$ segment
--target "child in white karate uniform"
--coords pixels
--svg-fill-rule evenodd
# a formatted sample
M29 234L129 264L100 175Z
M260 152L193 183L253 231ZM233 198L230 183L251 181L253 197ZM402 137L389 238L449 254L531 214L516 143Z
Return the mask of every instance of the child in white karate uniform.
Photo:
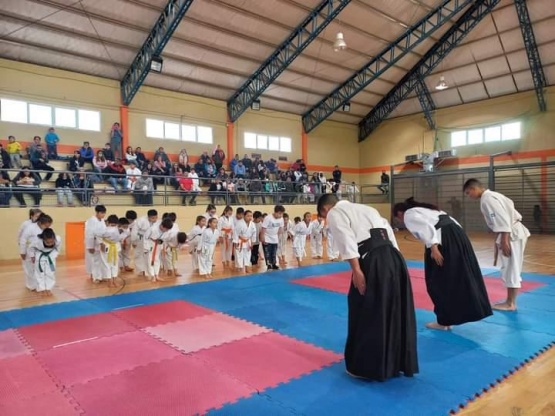
M286 212L283 215L284 228L283 226L283 233L279 237L277 252L278 259L281 264L286 265L287 263L285 258L286 254L286 249L287 241L291 233L289 232L293 229L292 224L289 220L289 216Z
M160 278L161 257L162 249L163 251L164 239L168 231L172 229L173 225L172 221L167 218L160 223L156 223L150 227L150 229L145 233L143 241L147 262L147 268L146 273L152 282L162 281L165 279Z
M311 239L310 244L311 246L312 258L317 259L321 259L323 256L323 234L324 222L322 217L318 216L316 220L312 221L310 225L310 231Z
M203 232L200 239L197 250L199 253L199 274L207 278L212 278L212 272L213 258L216 244L221 240L220 232L217 230L218 220L212 217L208 222L207 228Z
M134 259L135 271L140 275L144 275L147 269L148 256L145 250L144 237L147 232L152 226L158 222L158 212L154 209L148 210L147 215L140 218L135 222L132 228L131 239L134 249Z
M30 246L29 254L34 268L34 280L36 283L36 291L42 295L52 296L51 291L55 284L56 280L56 260L61 242L60 237L55 235L54 231L50 228L45 228L37 237Z
M131 244L130 241L130 237L129 220L123 217L118 219L118 227L120 234L120 242L118 243L119 247L118 254L118 261L120 273L125 271L125 266L124 266L126 258L124 252L128 249Z
M324 234L326 238L327 246L327 252L328 260L333 261L334 261L338 260L339 256L339 252L334 248L333 237L330 230L327 224L324 228Z
M127 236L122 243L122 248L120 256L121 260L120 268L122 268L122 271L128 272L132 272L134 270L131 266L132 261L134 256L133 249L132 235L134 226L137 219L137 213L133 210L128 210L125 215L128 222L127 232Z
M95 266L93 269L93 283L99 283L105 280L109 281L111 286L116 285L114 280L119 274L119 252L121 249L120 243L122 239L122 235L118 227L119 223L119 218L115 215L110 215L106 221L106 228L101 234L97 235L98 249L95 254Z
M311 233L310 224L311 214L307 212L304 214L304 218L302 221L300 217L295 217L294 221L296 226L293 227L292 234L294 235L293 240L293 249L294 255L297 261L298 266L301 267L303 258L306 254L305 248L306 244L306 237Z
M187 240L187 236L185 232L180 232L176 223L174 223L172 229L168 231L168 232L164 239L163 266L169 276L180 277L181 275L177 269L178 252Z
M86 271L90 278L93 279L93 270L95 267L95 252L97 251L98 245L96 240L96 236L102 234L105 228L104 218L106 214L106 209L104 205L97 205L95 208L95 215L88 219L85 224L85 259Z
M42 233L44 229L49 228L52 224L53 221L51 217L41 212L36 222L29 223L22 231L19 241L20 256L23 261L23 267L25 275L25 282L27 289L33 291L37 289L37 283L35 277L34 266L32 262L30 248L38 238L38 235Z
M233 213L233 208L230 206L226 206L223 211L222 215L218 220L217 224L217 228L222 238L222 260L224 268L229 267L230 263L232 259L233 247L233 221L234 221L232 217Z
M191 230L188 235L189 236L188 243L189 247L189 251L192 256L192 260L193 272L199 272L199 253L197 249L200 242L201 238L203 232L206 227L207 220L205 216L199 215L196 219L195 225Z
M250 272L251 262L251 254L252 244L256 239L257 229L253 221L253 214L251 210L245 211L243 220L237 223L234 232L235 258L236 270L243 272Z

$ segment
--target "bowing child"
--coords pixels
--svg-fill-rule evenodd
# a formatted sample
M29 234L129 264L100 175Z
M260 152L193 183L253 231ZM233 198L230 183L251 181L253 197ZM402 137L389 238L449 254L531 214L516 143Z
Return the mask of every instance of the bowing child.
M167 239L167 233L172 229L173 225L172 221L168 218L164 218L160 223L153 224L146 232L144 236L144 248L147 260L146 269L146 274L152 282L161 281L165 281L159 276L161 265L161 256L163 249L165 237Z
M50 228L45 228L37 237L33 242L29 250L31 261L34 267L34 280L36 284L36 291L42 295L51 296L51 291L56 282L56 261L61 243L60 237L55 235L54 231Z

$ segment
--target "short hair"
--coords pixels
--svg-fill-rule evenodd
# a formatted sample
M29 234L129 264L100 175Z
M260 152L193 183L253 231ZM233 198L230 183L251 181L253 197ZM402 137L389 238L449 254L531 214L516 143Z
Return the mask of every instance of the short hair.
M50 228L45 228L42 232L42 233L37 236L39 238L43 240L46 239L54 238L55 240L56 236L54 230Z
M42 213L41 213L37 220L37 224L52 224L53 222L53 221L52 217L46 214Z
M129 221L127 218L121 217L123 218L119 218L118 223L118 225L122 226L125 225L129 225L130 222Z
M322 214L324 208L329 205L334 205L339 201L336 195L334 194L323 194L319 199L317 205L317 209L318 215Z
M125 219L126 218L129 220L135 220L137 219L137 215L136 211L132 210L128 210L125 215Z
M106 207L103 205L99 205L95 206L95 212L98 213L106 213L107 211Z
M162 220L161 225L164 228L168 230L172 229L174 224L173 223L170 218L166 218Z
M178 232L177 235L177 240L178 244L185 244L187 240L187 234L184 232Z
M479 180L475 178L471 178L466 181L463 186L463 191L465 191L470 188L483 188L484 186Z
M171 212L167 214L167 218L168 218L173 222L175 223L177 219L177 216L175 212Z
M245 212L244 208L242 207L238 207L236 210L236 214L244 214Z
M34 216L34 215L43 213L42 212L42 210L37 208L33 208L29 210L29 218L35 217Z
M278 213L279 212L284 213L285 211L285 210L284 206L280 205L276 205L274 208L274 213Z
M158 216L158 212L154 209L149 209L147 213L147 217L149 217Z
M295 217L294 218L294 222L297 223L301 222L301 217L297 216Z
M248 213L252 213L252 211L251 210L246 210L242 213L246 216Z
M262 212L260 211L254 211L253 216L254 219L261 218L262 216Z
M119 224L119 219L117 215L112 214L111 216L110 214L106 220L106 223L111 224Z

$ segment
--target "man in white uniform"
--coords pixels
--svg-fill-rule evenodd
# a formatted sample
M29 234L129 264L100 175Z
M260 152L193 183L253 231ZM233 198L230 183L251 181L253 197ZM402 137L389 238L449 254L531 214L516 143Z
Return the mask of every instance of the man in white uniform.
M463 189L466 195L473 199L479 199L481 211L489 228L497 234L495 243L496 247L496 252L500 251L501 256L501 271L502 279L507 289L507 299L503 302L492 306L493 309L505 311L516 311L517 307L516 302L517 295L522 281L521 275L525 248L530 232L522 223L522 215L515 209L513 201L500 193L489 190L477 179L468 179L464 185Z

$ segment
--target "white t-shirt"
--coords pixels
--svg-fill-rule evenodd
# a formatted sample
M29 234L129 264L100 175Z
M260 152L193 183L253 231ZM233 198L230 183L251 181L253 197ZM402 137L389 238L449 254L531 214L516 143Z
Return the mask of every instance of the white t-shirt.
M264 229L264 235L265 243L272 244L278 244L278 235L280 228L284 228L284 222L283 218L276 219L272 214L267 215L262 224L262 228Z

